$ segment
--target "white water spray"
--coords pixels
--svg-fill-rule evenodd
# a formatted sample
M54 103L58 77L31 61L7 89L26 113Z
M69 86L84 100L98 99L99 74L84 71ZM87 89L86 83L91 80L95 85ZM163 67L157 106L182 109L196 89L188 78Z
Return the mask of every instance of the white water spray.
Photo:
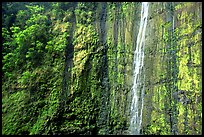
M137 42L136 49L134 52L134 81L131 93L132 95L131 109L130 122L130 134L137 135L141 134L140 133L141 126L142 122L143 100L144 96L144 83L143 83L145 75L141 75L144 63L144 55L145 37L145 33L147 22L148 13L148 9L149 5L148 2L142 2L141 17L139 32L137 38ZM143 78L143 79L140 78L144 77Z

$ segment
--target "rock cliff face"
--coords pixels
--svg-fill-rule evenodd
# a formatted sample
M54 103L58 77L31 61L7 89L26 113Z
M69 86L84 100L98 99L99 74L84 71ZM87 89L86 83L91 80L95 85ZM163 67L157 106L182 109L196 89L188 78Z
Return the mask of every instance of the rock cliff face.
M43 13L47 16L48 27L44 30L46 32L41 34L38 39L45 38L42 40L36 40L32 38L26 39L35 42L41 42L43 52L38 55L42 58L40 64L29 65L27 56L23 58L23 53L17 57L20 61L12 71L3 66L4 75L2 88L3 94L2 128L3 134L63 134L67 135L76 134L130 134L131 108L131 104L133 100L132 89L134 82L134 53L137 43L137 38L140 26L141 10L142 3L132 2L83 2L78 3L56 4L54 10L47 5L47 11ZM144 62L142 74L145 78L141 77L140 82L144 84L144 95L139 98L138 102L144 101L143 104L140 134L202 134L202 63L202 4L194 2L149 2L148 16L145 36L144 55ZM12 37L12 41L19 40L16 45L21 47L9 52L20 53L20 50L26 48L25 53L31 52L32 44L25 46L28 42L24 41L22 34L26 33L27 37L31 34L26 32L32 27L21 27L18 23L18 18L22 17L19 12L14 24L20 28L12 32L20 34ZM8 54L3 49L3 57ZM3 58L3 62L5 67L6 58ZM3 44L7 42L8 40L4 38ZM6 21L3 21L3 25L6 26ZM19 120L23 113L24 118ZM30 61L32 62L40 59L34 59ZM7 76L8 72L13 76ZM34 118L29 120L29 116ZM39 35L34 32L33 35ZM21 103L21 106L15 106ZM25 44L21 44L22 40Z
M202 100L202 87L201 83L202 75L201 67L202 59L201 60L202 52L201 48L202 32L201 28L202 11L201 13L202 6L198 3L151 3L149 10L149 20L147 28L145 55L145 62L146 84L145 107L144 107L146 114L144 112L143 133L152 134L201 134L201 131L200 131L194 127L201 127L201 119L202 111L201 102L197 103Z

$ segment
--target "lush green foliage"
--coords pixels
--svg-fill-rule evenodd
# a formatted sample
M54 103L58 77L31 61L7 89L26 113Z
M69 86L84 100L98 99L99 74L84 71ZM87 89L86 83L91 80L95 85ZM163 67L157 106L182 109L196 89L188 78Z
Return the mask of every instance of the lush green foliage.
M132 85L133 74L133 54L136 44L140 20L140 13L141 3L113 2L101 3L97 2L48 2L32 2L28 3L20 2L4 2L2 5L2 134L8 135L12 135L16 134L21 135L50 135L95 134L128 134L131 97L130 93ZM141 134L202 134L202 89L201 80L202 76L201 67L202 59L201 45L202 33L201 28L202 8L200 3L150 3L149 15L145 46L145 63L144 67L145 81L145 89L144 108Z

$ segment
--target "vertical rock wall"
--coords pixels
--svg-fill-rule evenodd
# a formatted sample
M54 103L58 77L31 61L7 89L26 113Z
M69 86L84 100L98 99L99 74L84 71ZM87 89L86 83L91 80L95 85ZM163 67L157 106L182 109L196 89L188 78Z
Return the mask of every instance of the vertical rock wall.
M2 90L3 95L2 100L2 130L3 134L57 134L61 135L86 134L129 134L130 118L131 90L133 83L133 59L139 28L141 13L141 2L78 2L76 3L69 2L65 3L35 3L29 6L24 3L19 4L24 5L21 12L19 9L11 11L18 15L8 15L3 24L7 28L3 28L3 43L4 49L3 53L4 71ZM150 2L148 16L145 40L144 56L145 90L142 123L140 134L202 134L202 70L202 41L202 4L195 2L169 2ZM5 11L13 3L4 3L5 8L3 14L10 14ZM13 8L20 3L14 3ZM33 14L27 14L34 10ZM38 22L42 23L41 27ZM13 20L13 27L11 22Z
M201 130L202 114L201 98L202 93L201 78L202 78L201 67L201 60L202 52L201 48L202 32L201 28L202 24L201 20L202 18L202 7L201 3L176 3L178 2L168 3L151 3L150 6L148 27L147 30L145 56L145 66L147 79L146 80L146 89L144 113L143 130L143 134L201 134Z

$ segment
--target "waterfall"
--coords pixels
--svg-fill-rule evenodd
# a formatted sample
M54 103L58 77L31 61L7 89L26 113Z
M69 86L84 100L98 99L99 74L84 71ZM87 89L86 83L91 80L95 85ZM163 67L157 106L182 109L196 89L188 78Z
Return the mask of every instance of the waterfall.
M141 74L142 72L143 67L144 63L144 55L145 37L145 32L147 23L148 11L148 2L142 2L141 14L141 18L139 32L137 37L137 41L136 48L134 52L134 63L133 61L134 70L133 77L134 77L132 90L131 93L132 100L131 104L130 124L129 130L130 128L130 134L136 135L140 134L140 132L142 121L143 100L144 96L144 83L143 83L145 76Z

